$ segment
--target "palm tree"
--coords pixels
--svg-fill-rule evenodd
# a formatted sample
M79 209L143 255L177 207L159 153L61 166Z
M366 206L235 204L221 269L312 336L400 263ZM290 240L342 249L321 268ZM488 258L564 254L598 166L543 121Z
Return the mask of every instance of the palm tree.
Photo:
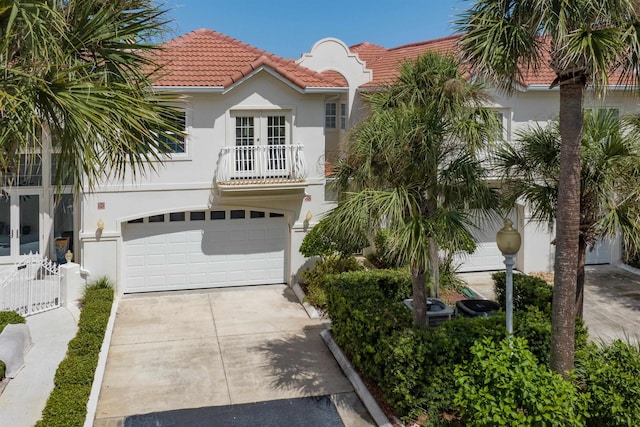
M68 169L59 173L56 180L59 187L67 176L73 176L76 188L94 186L97 180L123 176L129 165L134 174L146 171L154 165L148 160L163 160L167 140L173 140L181 131L173 122L178 113L175 96L151 89L153 77L158 70L153 54L158 46L149 40L165 28L164 12L150 0L91 0L45 1L7 0L0 3L0 118L0 173L8 176L20 167L21 153L38 152L41 148L41 132L49 132L53 147L59 152L59 162Z
M566 1L530 0L477 0L470 9L463 12L456 24L462 35L460 41L463 57L473 71L486 78L503 90L511 91L517 83L525 81L528 73L534 73L544 66L550 67L556 78L551 86L559 86L559 131L561 139L560 169L556 219L557 228L551 344L551 367L564 375L573 368L574 356L575 304L580 215L580 152L583 123L583 98L587 85L592 85L597 91L604 92L609 84L611 76L615 75L621 84L638 82L640 63L640 43L635 0L588 0Z
M622 233L627 246L633 246L640 242L640 224L637 220L640 206L640 134L634 123L629 120L620 120L617 110L586 111L582 139L582 158L580 188L580 229L575 307L575 315L582 316L584 280L584 268L587 250L599 240ZM504 180L504 189L507 201L514 202L519 198L526 200L532 209L532 219L546 223L552 228L555 219L559 182L560 153L561 149L560 134L557 121L553 121L546 126L535 125L518 132L515 145L505 144L496 153L496 168Z
M464 79L454 58L428 52L413 63L403 65L398 81L387 90L370 96L371 113L353 132L345 150L345 157L336 166L335 182L344 199L328 215L327 228L355 240L360 236L372 236L383 227L389 231L390 250L400 264L406 264L411 268L413 296L413 320L416 325L426 325L426 276L430 271L436 297L438 290L438 248L446 242L448 248L473 250L471 207L486 211L497 204L496 193L488 187L480 153L498 134L499 124L494 112L481 106L486 98L480 86Z

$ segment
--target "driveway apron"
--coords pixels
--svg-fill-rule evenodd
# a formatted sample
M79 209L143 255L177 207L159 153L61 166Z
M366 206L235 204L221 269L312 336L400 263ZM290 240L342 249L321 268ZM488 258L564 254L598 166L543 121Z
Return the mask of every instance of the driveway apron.
M273 402L274 409L285 402L301 402L302 406L330 400L345 426L368 426L374 424L319 334L326 326L320 321L309 318L292 291L287 286L273 285L184 292L172 292L126 296L120 301L96 414L95 426L138 425L132 422L145 414L198 408L227 407L226 413L233 413L233 408L260 408L266 405L244 405L258 402ZM201 412L203 417L216 412L210 411ZM321 397L326 400L308 398ZM176 411L180 414L190 411Z

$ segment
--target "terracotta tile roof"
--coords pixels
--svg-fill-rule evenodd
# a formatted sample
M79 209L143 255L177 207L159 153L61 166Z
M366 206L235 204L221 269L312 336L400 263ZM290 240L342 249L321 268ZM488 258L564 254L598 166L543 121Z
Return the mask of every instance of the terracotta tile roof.
M387 49L381 46L369 42L365 42L354 45L350 47L350 51L359 55L360 59L368 63L373 61L383 55L387 50Z
M269 68L302 89L317 88L345 87L345 80L333 74L318 73L298 65L294 61L285 59L269 53L212 30L198 29L165 43L157 61L163 65L162 75L153 85L158 86L203 87L220 87L227 88L262 66Z
M410 44L388 49L371 43L361 43L350 47L351 52L358 54L362 60L366 61L366 66L373 71L373 80L362 86L372 88L385 86L394 82L399 75L399 68L403 63L414 59L428 51L434 51L442 53L450 53L455 55L459 53L458 41L461 36L461 34ZM525 87L533 85L550 86L554 81L557 75L550 66L550 56L547 50L537 69L525 72L520 84ZM621 80L621 72L617 70L610 75L611 84L624 84ZM546 39L545 44L550 42Z
M331 70L326 70L319 73L323 76L329 79L334 82L335 82L336 86L341 87L347 87L348 83L345 77L339 72Z
M376 87L385 86L395 81L399 75L399 68L405 62L413 60L428 51L434 51L442 53L450 53L455 54L457 50L457 42L460 37L459 35L455 35L442 38L405 45L389 49L382 48L379 46L368 43L362 43L351 47L352 52L356 53L366 62L366 66L373 71L373 80L362 86L367 87Z

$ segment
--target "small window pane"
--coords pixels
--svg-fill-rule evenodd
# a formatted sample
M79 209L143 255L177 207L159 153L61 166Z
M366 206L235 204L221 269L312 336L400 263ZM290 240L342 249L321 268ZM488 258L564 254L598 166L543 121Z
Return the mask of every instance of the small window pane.
M170 221L174 222L181 221L185 221L185 212L176 212L174 213L170 213Z
M284 217L284 214L279 213L275 213L271 212L269 215L269 217L274 218L280 217Z
M143 218L139 218L137 219L130 220L127 222L131 224L136 223L143 223Z
M245 218L245 211L243 210L231 210L230 214L230 218L233 219L241 219Z
M325 128L331 129L335 129L336 127L336 114L337 112L336 103L326 103L325 106Z
M159 214L161 215L154 215L149 217L149 222L151 223L155 223L164 222L164 214Z
M203 212L190 212L190 220L193 221L204 221L205 219L205 212L201 211Z
M346 122L347 110L346 103L341 103L340 106L340 125L341 129L346 129Z
M180 135L177 135L172 132L168 132L168 135L160 135L160 140L165 146L166 153L174 153L181 154L186 152L185 138L186 130L186 116L185 112L178 112L175 118L175 127L184 133Z
M224 220L226 217L226 212L224 211L211 211L210 215L210 219L213 220Z
M51 160L51 182L55 184L57 183L57 178L61 180L62 185L73 185L73 171L69 165L62 165L60 161L60 153L52 153L50 158ZM58 173L60 175L58 178Z
M263 218L265 217L265 213L261 211L250 211L250 218Z
M2 184L5 186L42 186L42 159L40 154L32 155L21 154L18 159L18 163L13 171L2 175Z

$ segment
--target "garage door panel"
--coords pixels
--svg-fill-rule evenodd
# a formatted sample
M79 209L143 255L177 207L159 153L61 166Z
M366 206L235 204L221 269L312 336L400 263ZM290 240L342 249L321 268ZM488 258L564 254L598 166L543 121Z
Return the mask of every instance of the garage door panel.
M476 219L476 227L472 233L477 242L476 250L471 254L461 253L454 256L454 263L459 265L458 270L460 272L485 271L500 270L504 269L504 258L497 246L496 241L496 233L503 227L504 223L502 219ZM509 217L514 224L518 224L516 212L512 211Z
M284 271L285 247L288 229L284 218L189 221L169 223L147 223L125 224L123 228L123 236L125 259L125 292L143 292L161 290L206 288L213 287L279 283L285 282Z

